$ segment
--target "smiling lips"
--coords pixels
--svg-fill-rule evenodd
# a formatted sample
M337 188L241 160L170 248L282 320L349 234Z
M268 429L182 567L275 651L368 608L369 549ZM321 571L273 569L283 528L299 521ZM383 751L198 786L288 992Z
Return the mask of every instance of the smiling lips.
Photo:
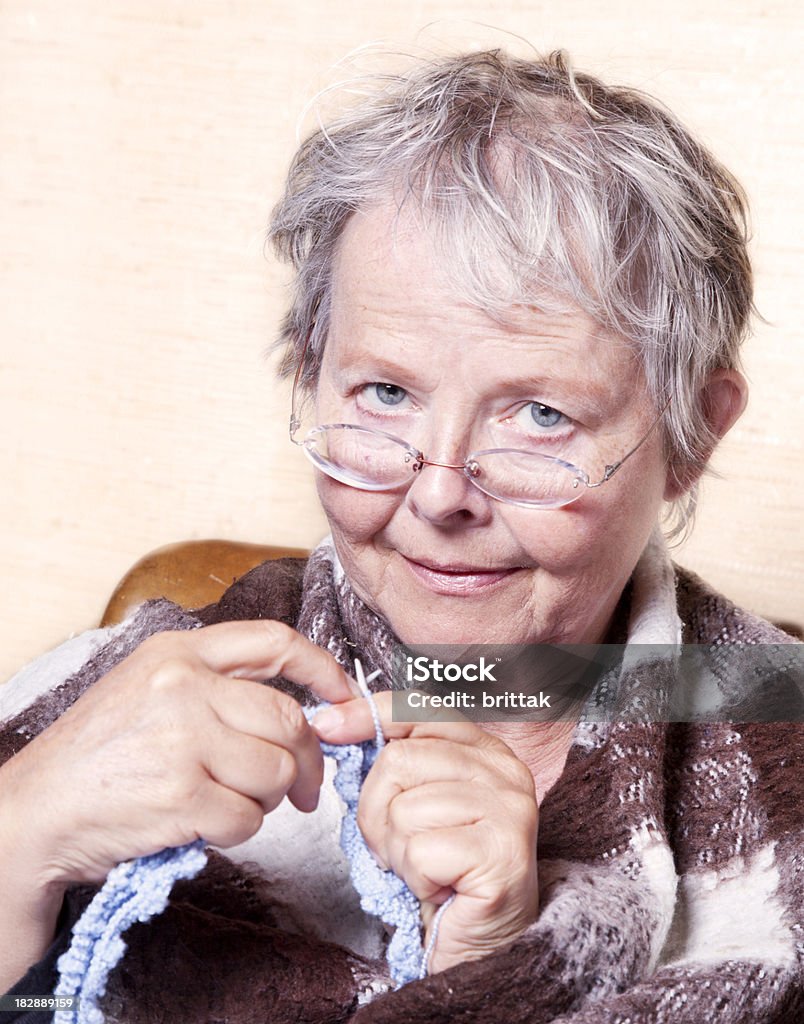
M491 570L459 566L437 566L418 562L403 556L404 561L418 581L422 583L432 592L448 595L470 595L494 585L508 578L513 574L520 571L520 567L498 570Z

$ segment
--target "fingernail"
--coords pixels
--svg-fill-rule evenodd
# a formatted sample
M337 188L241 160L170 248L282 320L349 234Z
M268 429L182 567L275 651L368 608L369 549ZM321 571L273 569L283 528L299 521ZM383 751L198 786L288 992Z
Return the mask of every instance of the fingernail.
M320 734L327 734L335 731L344 723L344 714L335 708L332 707L324 709L316 714L311 722L311 726Z
M314 795L311 795L305 799L301 800L296 803L297 808L304 813L311 813L315 811L319 804L320 793L317 790Z
M296 808L304 814L311 814L314 810L318 810L321 793L320 789L302 798L297 797L293 799L293 803Z

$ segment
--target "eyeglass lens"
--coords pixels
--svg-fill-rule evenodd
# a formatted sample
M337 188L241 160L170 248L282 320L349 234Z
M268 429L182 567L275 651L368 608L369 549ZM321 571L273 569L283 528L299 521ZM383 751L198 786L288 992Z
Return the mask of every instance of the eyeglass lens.
M320 468L343 482L365 489L390 489L410 484L418 466L417 451L404 442L372 429L347 425L329 425L313 428L305 437L303 446L309 458ZM539 454L501 449L491 449L471 454L469 466L463 470L476 486L489 495L504 501L541 506L563 504L576 498L583 475L580 470L562 460Z

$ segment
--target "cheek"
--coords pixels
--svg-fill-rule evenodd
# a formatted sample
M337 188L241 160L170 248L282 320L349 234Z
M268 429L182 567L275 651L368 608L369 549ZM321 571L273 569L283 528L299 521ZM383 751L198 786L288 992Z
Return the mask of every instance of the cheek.
M534 563L553 578L573 579L578 585L582 580L627 578L640 555L657 521L662 502L662 482L657 478L655 487L653 477L643 477L639 489L621 485L615 488L613 479L601 489L588 492L576 503L561 510L546 512L522 510L509 506L504 513L510 530Z
M316 485L319 498L329 523L334 539L340 550L342 546L369 543L378 532L383 529L400 504L401 498L390 492L376 492L362 491L338 482L319 472L316 476Z
M618 487L605 496L602 491L595 495L597 504L587 524L587 530L581 542L587 548L590 565L607 578L624 583L630 575L658 521L663 502L663 481L652 473L639 476L635 475L629 483L625 477Z
M526 510L510 507L502 513L508 522L509 531L517 540L529 562L552 577L574 577L588 565L591 551L596 547L600 527L598 512L590 505L584 507L579 503L561 510L549 511Z

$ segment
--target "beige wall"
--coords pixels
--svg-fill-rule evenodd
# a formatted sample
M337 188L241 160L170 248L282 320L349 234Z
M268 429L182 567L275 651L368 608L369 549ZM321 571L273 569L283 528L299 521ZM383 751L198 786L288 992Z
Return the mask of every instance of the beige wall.
M324 532L306 470L286 443L287 390L276 387L262 353L280 314L284 271L262 258L261 232L294 145L297 116L314 91L339 77L328 68L351 49L374 40L415 47L421 26L439 20L417 42L426 46L503 44L507 37L478 23L493 23L544 50L565 45L579 65L651 91L676 109L742 179L753 199L759 306L769 322L758 326L745 356L754 391L751 407L715 462L726 479L707 482L697 535L679 556L744 603L768 616L801 618L803 442L801 249L804 227L800 173L804 155L796 115L802 99L802 26L796 0L773 4L750 0L681 0L677 3L574 0L497 3L388 0L387 5L263 0L4 0L0 5L0 384L3 584L0 611L0 676L70 633L94 623L116 579L142 552L177 539L212 535L309 546Z

